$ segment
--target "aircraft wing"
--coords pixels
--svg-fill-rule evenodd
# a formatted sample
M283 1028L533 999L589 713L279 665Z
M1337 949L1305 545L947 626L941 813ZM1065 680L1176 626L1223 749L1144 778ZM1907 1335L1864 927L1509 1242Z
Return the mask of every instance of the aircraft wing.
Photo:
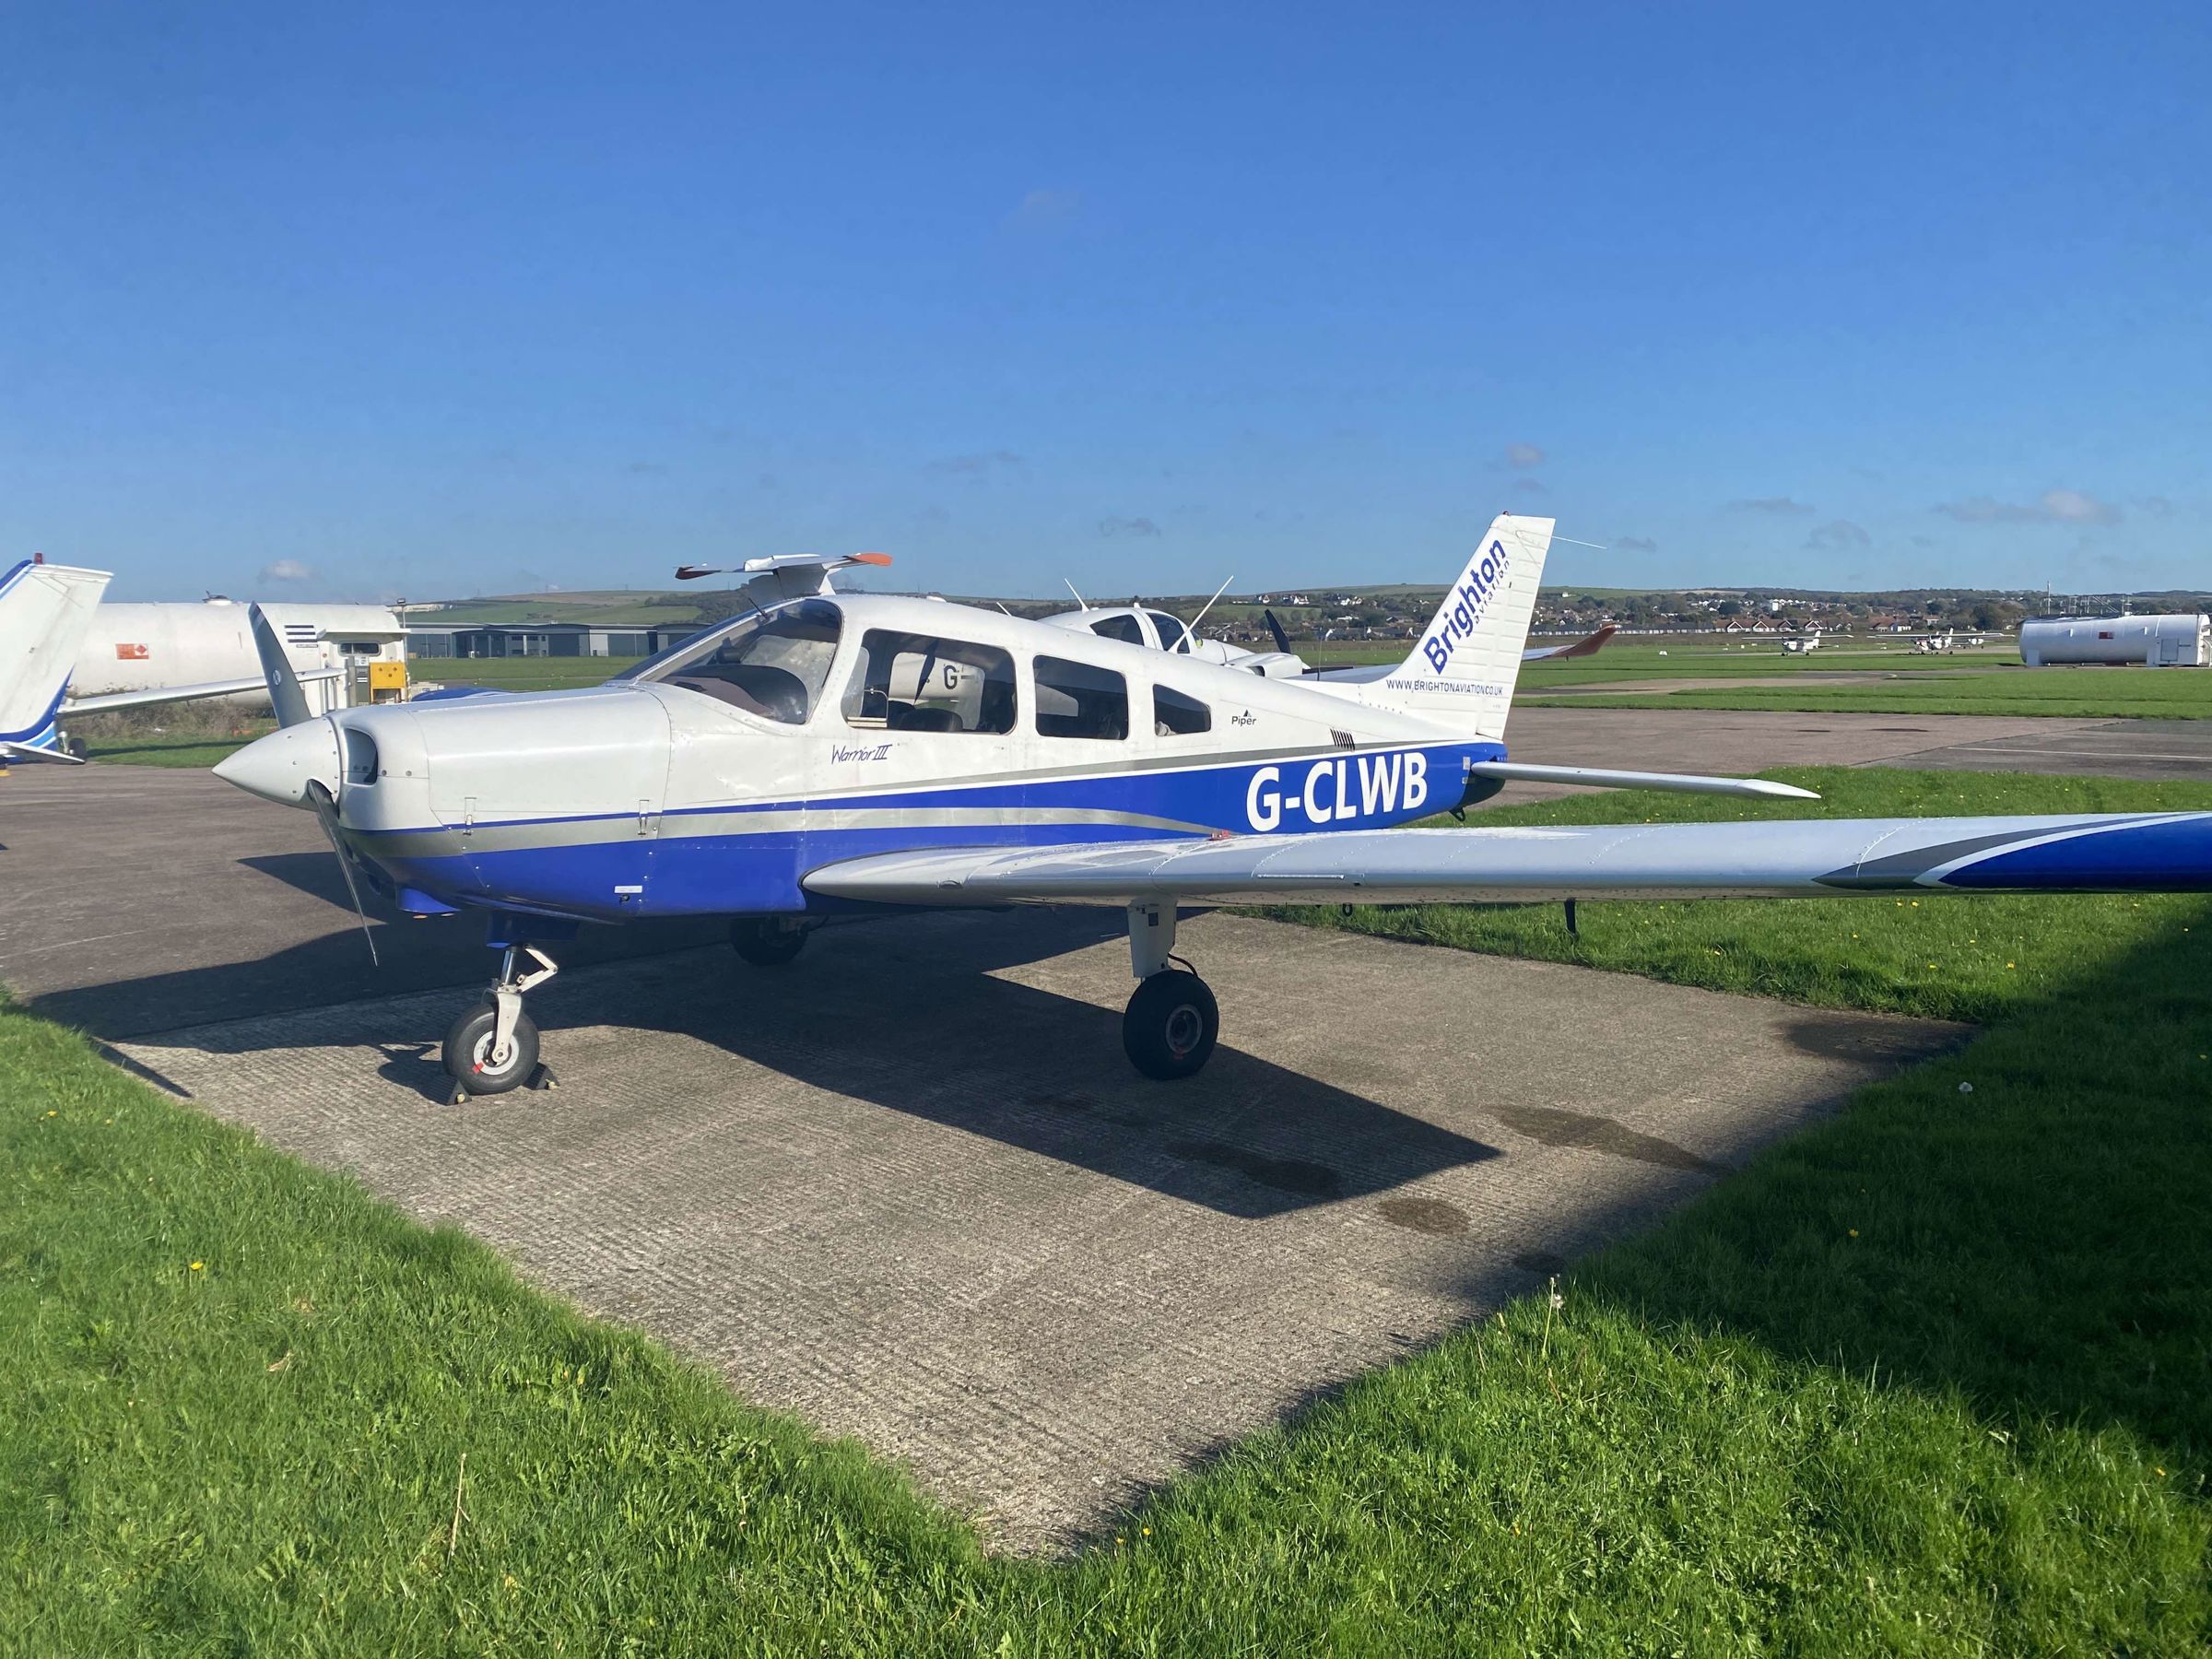
M2161 814L1865 819L1377 830L1037 847L948 849L874 855L827 865L806 876L804 886L824 896L909 905L971 907L1028 902L1506 902L1597 898L1821 897L1927 889L2116 892L2212 890L2212 812Z
M158 688L71 699L64 703L61 712L65 717L132 708L152 706L206 698L246 694L265 690L266 684L261 676ZM345 671L337 668L311 670L301 677L307 679L335 678Z
M1524 650L1522 656L1523 663L1571 659L1595 654L1618 632L1618 625L1606 624L1592 634L1566 644L1551 647L1539 647Z

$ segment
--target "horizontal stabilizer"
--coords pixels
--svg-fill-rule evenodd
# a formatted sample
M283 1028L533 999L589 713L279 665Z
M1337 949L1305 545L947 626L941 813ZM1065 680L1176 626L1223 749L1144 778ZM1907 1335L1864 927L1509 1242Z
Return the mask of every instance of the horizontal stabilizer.
M71 754L57 747L40 747L20 743L0 740L0 767L24 762L79 765L86 764L84 758Z
M1815 792L1782 782L1759 779L1649 772L1496 761L1473 763L1468 769L1470 774L1501 781L1553 783L1598 788L1634 788L1746 797L1820 799Z

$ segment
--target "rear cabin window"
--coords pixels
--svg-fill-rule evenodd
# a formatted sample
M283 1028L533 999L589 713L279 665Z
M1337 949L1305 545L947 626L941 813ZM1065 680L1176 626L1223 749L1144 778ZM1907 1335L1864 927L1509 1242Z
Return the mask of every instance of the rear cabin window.
M1152 610L1147 612L1158 633L1160 648L1187 654L1191 648L1189 633L1184 624L1171 614Z
M1099 636L1139 645L1147 643L1141 626L1134 615L1121 614L1104 618L1091 624L1091 630Z
M1004 734L1014 729L1017 704L1013 659L1003 650L970 641L870 629L864 634L860 657L842 704L848 724L862 728L925 732Z
M1121 674L1088 664L1041 655L1035 662L1037 705L1036 725L1039 735L1115 740L1126 738L1129 729L1127 683Z
M1197 700L1161 685L1154 688L1153 700L1155 734L1159 736L1192 735L1209 732L1211 727L1210 707Z

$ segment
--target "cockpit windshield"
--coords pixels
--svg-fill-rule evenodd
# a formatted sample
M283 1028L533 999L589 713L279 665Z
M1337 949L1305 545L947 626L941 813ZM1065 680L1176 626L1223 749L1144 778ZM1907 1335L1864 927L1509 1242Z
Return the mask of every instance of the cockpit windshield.
M818 703L841 635L841 612L832 601L812 597L755 612L695 636L641 662L615 678L672 685L708 696L751 714L792 724L805 724Z

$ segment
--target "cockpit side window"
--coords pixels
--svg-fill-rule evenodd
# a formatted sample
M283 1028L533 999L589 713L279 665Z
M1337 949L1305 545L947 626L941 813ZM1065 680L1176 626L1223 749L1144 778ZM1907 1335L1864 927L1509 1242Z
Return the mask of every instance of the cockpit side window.
M1151 620L1157 632L1161 649L1187 654L1191 649L1189 631L1183 623L1171 614L1157 610L1147 610L1146 614Z
M805 724L819 703L841 633L841 614L837 606L824 599L811 598L763 611L666 651L620 677L683 688L760 717L792 724Z
M1135 616L1128 613L1121 613L1100 618L1091 624L1091 631L1098 635L1142 646L1149 643Z
M842 703L847 724L858 728L957 733L1005 733L1013 730L1017 709L1014 663L1009 653L997 648L963 641L871 629L864 634L861 653Z

